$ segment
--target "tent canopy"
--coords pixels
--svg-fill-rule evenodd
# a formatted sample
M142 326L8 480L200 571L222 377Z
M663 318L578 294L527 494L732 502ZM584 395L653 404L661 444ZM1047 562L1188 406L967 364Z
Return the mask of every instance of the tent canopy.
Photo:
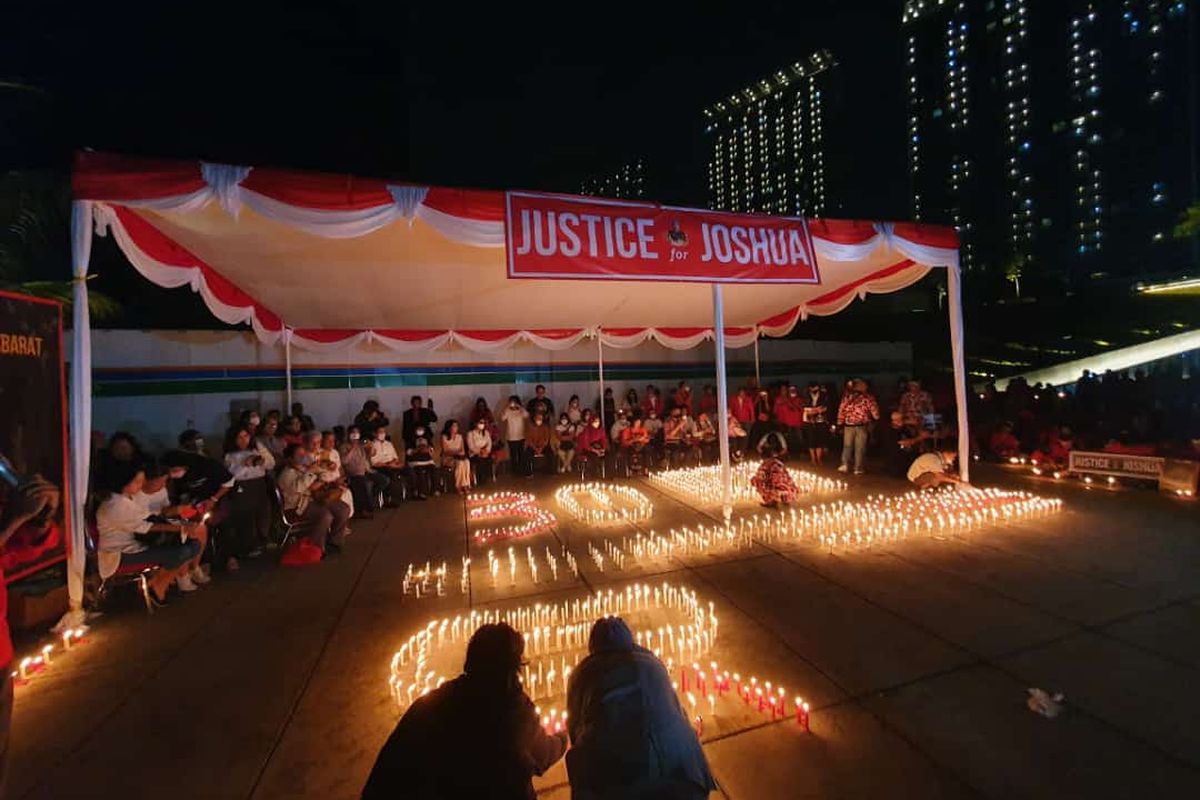
M710 288L700 283L509 279L505 259L505 196L502 192L435 188L342 176L84 153L77 158L73 189L77 200L91 201L98 232L110 232L133 265L147 278L163 287L191 286L223 322L252 324L263 341L274 342L286 327L297 346L324 349L348 347L369 339L405 353L429 350L452 341L474 350L496 350L525 339L546 348L564 348L598 332L607 346L630 347L651 338L679 350L713 338ZM784 336L807 314L830 315L869 293L892 292L912 284L936 266L957 266L957 234L942 226L834 220L808 220L820 278L816 284L729 284L724 293L727 346L747 346L759 335Z

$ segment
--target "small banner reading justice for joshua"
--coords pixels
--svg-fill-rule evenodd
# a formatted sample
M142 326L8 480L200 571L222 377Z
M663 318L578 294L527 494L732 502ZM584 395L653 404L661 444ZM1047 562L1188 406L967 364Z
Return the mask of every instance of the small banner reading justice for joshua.
M506 201L506 236L509 278L644 280L692 282L821 283L805 218L733 214L638 203L509 191Z

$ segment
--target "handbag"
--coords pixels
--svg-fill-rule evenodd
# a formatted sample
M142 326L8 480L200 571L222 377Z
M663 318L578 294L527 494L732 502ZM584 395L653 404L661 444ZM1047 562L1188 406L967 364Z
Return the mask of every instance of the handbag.
M304 566L319 563L324 555L321 549L306 538L297 538L290 541L280 556L280 564L286 566Z

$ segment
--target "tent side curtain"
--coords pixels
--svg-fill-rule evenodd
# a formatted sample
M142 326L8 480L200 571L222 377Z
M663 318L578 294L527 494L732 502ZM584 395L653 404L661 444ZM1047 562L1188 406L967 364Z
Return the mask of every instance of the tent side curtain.
M348 176L85 153L78 154L72 182L76 199L91 200L98 233L110 232L135 269L155 284L169 288L187 286L201 295L213 315L230 324L250 324L264 342L276 342L288 326L295 346L313 350L339 350L372 341L399 353L422 353L451 343L480 352L500 351L524 341L546 349L565 349L598 332L605 345L622 349L651 340L673 349L688 349L715 338L705 312L683 318L677 303L673 320L658 313L667 297L686 297L691 288L684 284L645 285L589 284L587 290L569 282L504 281L505 193L493 191L430 187ZM842 220L809 220L809 227L822 276L821 285L778 289L731 287L728 295L733 312L724 330L728 347L749 346L759 335L784 336L809 314L832 315L866 294L896 291L922 278L932 266L957 266L957 233L941 226ZM564 305L571 292L610 298L615 313L542 320L551 326L580 321L577 327L525 327L525 315L518 320L463 314L445 328L442 316L421 320L409 330L391 327L410 316L400 312L355 328L358 319L305 319L316 305L279 290L285 276L275 277L270 268L291 269L297 255L353 253L355 269L435 270L439 275L461 270L459 292L478 276L500 291L536 288L533 293ZM659 292L642 298L642 307L627 303L623 293ZM332 281L326 291L343 289L346 279ZM397 303L406 292L380 292ZM279 250L290 236L292 251Z

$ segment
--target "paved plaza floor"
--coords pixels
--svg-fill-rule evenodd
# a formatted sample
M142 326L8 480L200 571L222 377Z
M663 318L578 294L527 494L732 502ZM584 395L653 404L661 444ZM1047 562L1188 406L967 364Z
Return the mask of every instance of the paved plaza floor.
M150 616L128 603L97 620L87 641L17 693L10 757L9 797L355 798L379 748L399 715L387 685L391 658L401 642L432 619L479 609L569 598L635 581L686 585L713 606L722 623L709 659L775 681L813 704L810 734L792 720L718 710L704 731L705 747L720 788L714 798L1083 798L1200 797L1200 507L1147 491L1117 491L1023 481L995 469L976 476L981 485L1006 485L1064 499L1062 514L941 539L922 538L835 553L809 543L775 542L600 571L587 557L587 542L632 536L633 525L592 526L562 518L558 530L520 541L522 547L567 546L580 559L578 580L562 569L557 582L490 585L485 548L469 547L471 529L461 497L441 496L356 523L344 555L310 568L286 569L261 560ZM715 522L717 510L634 480L656 507L641 531ZM401 578L408 563L447 560L450 574L445 597L404 596ZM1066 693L1065 708L1055 720L1034 714L1024 705L1028 686ZM498 488L531 491L553 512L556 478L505 479ZM852 482L847 498L905 491L901 483L869 476ZM547 799L570 796L562 763L536 783ZM465 553L472 555L471 593L459 593L458 568ZM761 510L744 504L734 517Z

